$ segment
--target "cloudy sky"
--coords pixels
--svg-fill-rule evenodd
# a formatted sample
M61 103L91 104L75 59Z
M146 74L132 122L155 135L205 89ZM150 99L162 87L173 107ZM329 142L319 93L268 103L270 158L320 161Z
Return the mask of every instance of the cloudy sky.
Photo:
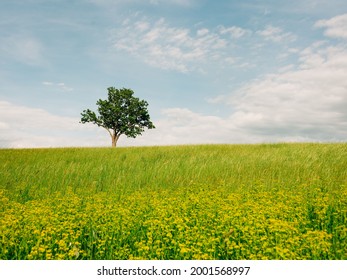
M147 131L136 139L120 138L119 146L188 144L195 143L248 143L308 141L347 141L347 8L345 0L293 0L289 1L263 0L235 1L180 0L0 0L0 147L110 146L111 141L106 129L79 123L81 111L88 108L95 110L98 98L107 99L107 87L132 88L138 98L148 100L150 116L157 129Z

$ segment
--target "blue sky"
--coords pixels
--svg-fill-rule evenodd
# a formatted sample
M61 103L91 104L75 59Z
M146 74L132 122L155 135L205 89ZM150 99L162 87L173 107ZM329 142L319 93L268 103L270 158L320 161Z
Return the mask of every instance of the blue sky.
M0 5L0 147L110 146L109 134L104 129L79 123L81 111L88 108L96 111L96 99L107 97L107 86L132 88L136 96L149 101L149 112L156 127L135 139L120 138L118 146L192 144L205 143L247 143L311 141L347 141L347 7L344 0L277 1L273 0L243 1L173 0L25 0L1 0Z

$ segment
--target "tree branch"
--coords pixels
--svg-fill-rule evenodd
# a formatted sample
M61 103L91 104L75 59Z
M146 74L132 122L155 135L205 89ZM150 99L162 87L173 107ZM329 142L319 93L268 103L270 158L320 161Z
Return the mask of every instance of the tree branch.
M109 128L108 128L104 126L101 126L107 130L111 137L112 139L113 136Z

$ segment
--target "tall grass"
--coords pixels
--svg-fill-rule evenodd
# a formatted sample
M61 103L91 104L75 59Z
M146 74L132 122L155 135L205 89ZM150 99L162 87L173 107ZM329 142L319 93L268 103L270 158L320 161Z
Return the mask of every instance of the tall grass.
M0 215L1 224L0 243L0 258L5 259L106 259L122 258L163 259L240 259L244 258L255 259L347 259L347 253L347 197L347 144L306 144L215 145L116 148L85 148L0 150Z
M313 182L328 188L341 185L347 183L347 144L263 144L261 145L218 145L120 148L116 149L108 148L80 148L44 149L0 150L0 186L11 193L29 193L32 188L43 191L40 195L47 196L56 191L64 191L68 186L77 191L88 189L96 192L101 191L115 192L120 191L131 191L148 187L153 188L174 188L180 186L189 187L193 182L211 186L223 184L233 188L252 185L256 182L262 182L267 186L274 186L289 187L300 184Z

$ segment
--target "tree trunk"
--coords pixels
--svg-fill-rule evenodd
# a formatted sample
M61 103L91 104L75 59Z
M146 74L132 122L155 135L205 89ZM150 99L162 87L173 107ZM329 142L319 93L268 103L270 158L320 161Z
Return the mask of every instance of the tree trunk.
M116 145L120 135L114 134L110 137L112 137L112 147L116 147Z
M116 147L117 141L117 137L114 135L112 135L112 147Z

